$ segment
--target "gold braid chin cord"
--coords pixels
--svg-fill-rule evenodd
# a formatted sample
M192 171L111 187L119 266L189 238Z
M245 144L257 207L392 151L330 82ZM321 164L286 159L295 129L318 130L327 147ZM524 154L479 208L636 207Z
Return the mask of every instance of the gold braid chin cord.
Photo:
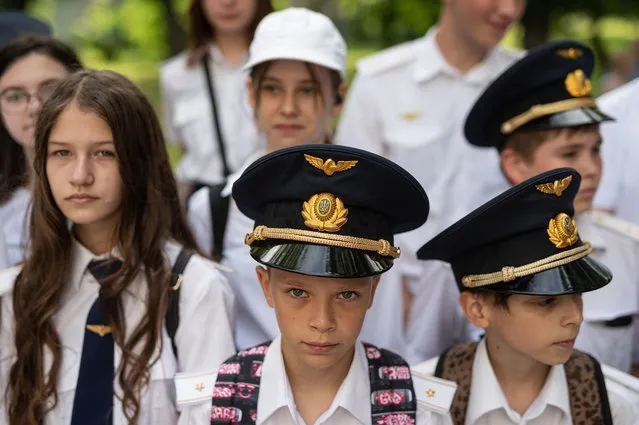
M378 240L374 240L349 236L324 233L297 229L283 228L269 228L265 226L257 226L252 232L246 235L245 242L247 245L251 245L255 242L270 239L287 240L305 243L368 251L375 252L383 256L389 256L395 259L400 256L400 248L391 245L389 241L382 239Z
M588 242L584 242L584 244L576 248L562 252L532 263L517 267L507 266L502 268L502 270L494 273L475 275L470 275L463 277L462 282L463 286L467 288L476 288L504 282L509 282L519 278L549 270L569 263L584 257L592 252L592 245Z

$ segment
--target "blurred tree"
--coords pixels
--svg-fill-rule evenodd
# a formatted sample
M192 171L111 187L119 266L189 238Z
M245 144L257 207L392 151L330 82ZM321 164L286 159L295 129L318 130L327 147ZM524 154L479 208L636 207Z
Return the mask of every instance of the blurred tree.
M175 5L175 1L171 0L158 0L162 8L163 19L166 24L165 41L168 51L169 56L172 56L184 50L187 44L187 34L184 28L181 24L181 20L178 16Z

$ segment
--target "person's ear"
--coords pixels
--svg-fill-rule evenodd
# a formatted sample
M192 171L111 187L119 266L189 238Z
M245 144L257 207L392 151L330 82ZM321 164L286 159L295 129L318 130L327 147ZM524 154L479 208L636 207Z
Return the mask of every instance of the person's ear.
M269 306L273 309L274 305L273 298L271 290L270 273L266 268L257 265L256 270L256 274L261 287L265 298Z
M530 165L520 153L511 148L507 147L500 152L500 164L503 173L506 178L511 184L516 185L524 181L530 177Z
M487 295L479 294L465 291L460 294L459 303L466 317L470 323L479 328L486 329L490 323L490 308L488 304Z

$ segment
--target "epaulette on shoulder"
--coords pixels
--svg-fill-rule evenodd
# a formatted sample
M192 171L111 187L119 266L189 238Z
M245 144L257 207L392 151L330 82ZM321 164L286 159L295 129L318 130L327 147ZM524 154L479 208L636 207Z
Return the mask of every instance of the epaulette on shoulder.
M420 40L413 40L389 48L373 54L361 60L357 64L357 70L359 74L369 76L380 74L396 68L412 61L415 57L416 45Z
M210 402L217 377L217 371L213 372L197 373L177 373L174 378L176 393L176 401L178 406L187 406L192 404L196 404L208 401Z
M594 223L602 227L633 239L639 243L639 225L620 219L608 213L597 211L593 211L589 213Z
M446 380L418 372L413 369L411 371L417 402L426 408L436 412L445 414L449 412L457 389L457 384L452 381Z

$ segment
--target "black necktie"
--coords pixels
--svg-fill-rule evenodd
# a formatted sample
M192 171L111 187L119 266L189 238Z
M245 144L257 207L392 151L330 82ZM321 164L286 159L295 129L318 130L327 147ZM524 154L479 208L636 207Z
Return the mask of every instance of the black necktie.
M111 331L101 307L100 297L99 295L90 310L87 317L82 354L73 407L71 425L113 425L113 409L114 351L114 343ZM122 262L118 260L94 260L88 266L89 270L99 283L103 283L105 279L121 268Z

